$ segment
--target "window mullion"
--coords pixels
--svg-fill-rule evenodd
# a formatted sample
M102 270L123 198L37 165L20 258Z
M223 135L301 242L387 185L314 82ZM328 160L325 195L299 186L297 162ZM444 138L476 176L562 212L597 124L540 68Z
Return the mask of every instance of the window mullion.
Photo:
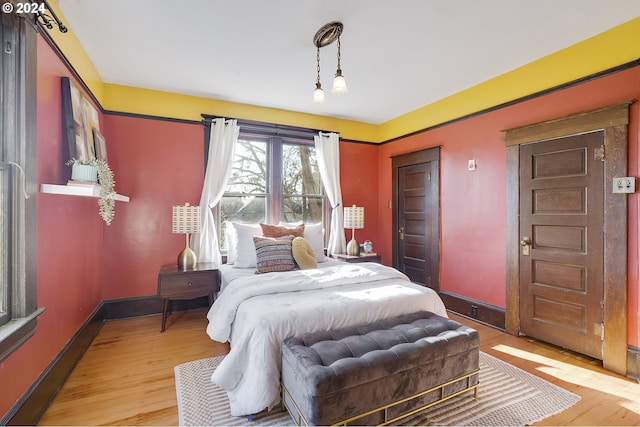
M282 177L283 173L282 166L282 151L283 153L282 140L280 137L274 137L270 139L269 147L270 151L270 161L268 165L269 169L269 189L268 193L271 195L269 202L270 222L274 223L284 219L282 210L283 206L283 182Z

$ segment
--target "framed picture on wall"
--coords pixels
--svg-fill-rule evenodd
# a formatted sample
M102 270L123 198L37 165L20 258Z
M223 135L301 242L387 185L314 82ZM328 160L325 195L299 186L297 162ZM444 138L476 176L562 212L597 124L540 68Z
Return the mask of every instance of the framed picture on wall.
M93 128L99 130L99 119L98 112L85 96L81 93L77 86L67 77L62 77L62 84L63 119L65 123L67 140L69 146L70 158L74 158L82 161L89 161L96 158Z
M104 137L97 128L93 128L93 137L95 145L95 155L97 160L101 160L107 162L107 155L106 142Z

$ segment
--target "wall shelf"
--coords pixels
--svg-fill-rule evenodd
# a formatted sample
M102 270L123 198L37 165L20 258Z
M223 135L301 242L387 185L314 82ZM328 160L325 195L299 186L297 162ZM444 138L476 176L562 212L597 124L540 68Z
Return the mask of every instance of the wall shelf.
M98 198L100 195L100 187L97 185L67 185L45 184L41 184L41 192L43 193L64 195L86 197L93 197ZM129 202L130 198L127 196L117 194L113 197L116 201Z

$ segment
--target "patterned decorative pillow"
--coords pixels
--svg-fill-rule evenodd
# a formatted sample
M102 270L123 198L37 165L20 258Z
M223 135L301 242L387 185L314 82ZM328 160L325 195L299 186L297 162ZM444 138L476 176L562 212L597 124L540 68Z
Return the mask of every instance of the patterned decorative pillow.
M274 238L287 236L304 237L305 224L302 224L295 226L290 227L281 225L271 225L263 223L259 223L264 237L269 237Z
M295 269L295 262L292 253L292 243L293 237L289 236L277 238L271 238L255 236L253 237L255 248L257 273L263 273L281 271L289 271Z

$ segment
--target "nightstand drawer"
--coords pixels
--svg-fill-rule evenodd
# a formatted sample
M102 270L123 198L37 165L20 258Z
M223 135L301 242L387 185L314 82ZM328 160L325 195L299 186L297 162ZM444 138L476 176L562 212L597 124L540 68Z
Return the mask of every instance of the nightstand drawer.
M159 276L158 285L158 294L162 297L171 297L188 296L192 297L199 294L206 295L217 291L218 283L218 271L206 271L184 272L178 274L165 274Z

